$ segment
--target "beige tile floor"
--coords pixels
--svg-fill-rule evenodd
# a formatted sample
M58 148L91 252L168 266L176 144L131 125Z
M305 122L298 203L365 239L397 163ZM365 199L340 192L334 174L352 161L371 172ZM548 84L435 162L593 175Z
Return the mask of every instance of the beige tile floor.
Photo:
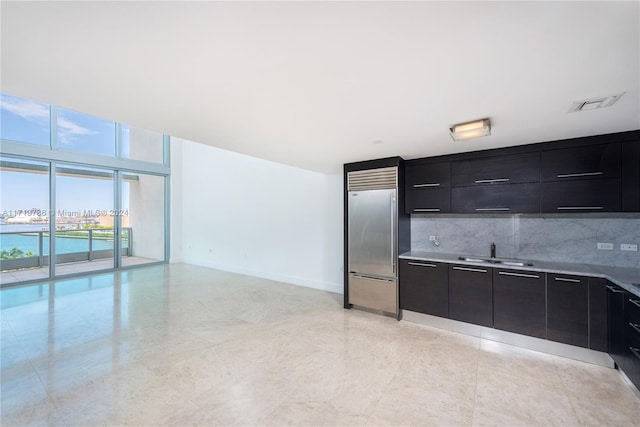
M475 425L640 426L640 401L615 370L543 354L360 311L343 309L340 295L209 269L179 264L145 268L1 291L2 426L27 425L248 425L416 425L468 426Z

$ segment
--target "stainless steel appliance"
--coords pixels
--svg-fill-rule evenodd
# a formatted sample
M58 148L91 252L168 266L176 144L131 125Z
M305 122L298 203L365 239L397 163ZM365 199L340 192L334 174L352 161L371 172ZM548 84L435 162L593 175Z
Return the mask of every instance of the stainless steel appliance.
M398 167L386 167L375 169L354 171L347 174L348 196L348 303L353 305L381 311L397 315L399 310L398 303L398 285L397 268L398 246Z

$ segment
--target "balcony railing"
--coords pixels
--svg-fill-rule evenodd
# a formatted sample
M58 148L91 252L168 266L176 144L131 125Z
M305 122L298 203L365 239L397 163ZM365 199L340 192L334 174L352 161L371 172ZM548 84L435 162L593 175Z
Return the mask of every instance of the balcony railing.
M24 254L15 258L0 260L0 270L5 271L27 268L40 267L49 265L49 255L44 253L48 246L45 242L50 238L50 231L26 231L0 232L1 249L6 252L16 248ZM110 258L114 256L114 229L90 228L92 229L64 230L56 230L56 239L77 239L79 243L75 246L84 246L89 250L75 250L71 248L66 252L56 254L56 264L61 264L73 262L88 261ZM37 238L38 246L37 254L33 251L26 251L14 244L5 244L5 237L9 235L16 235ZM121 256L132 256L132 227L123 227L121 235ZM98 242L111 242L111 249L99 248ZM33 256L26 256L28 252L33 252ZM88 241L87 244L80 243L81 240Z

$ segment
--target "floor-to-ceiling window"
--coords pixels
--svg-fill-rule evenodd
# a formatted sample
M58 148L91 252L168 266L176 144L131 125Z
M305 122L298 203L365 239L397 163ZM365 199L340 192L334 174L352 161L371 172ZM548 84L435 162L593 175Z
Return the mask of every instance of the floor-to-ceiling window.
M50 167L48 162L34 161L0 156L0 213L2 221L0 225L0 268L2 281L15 282L20 281L20 275L13 274L22 272L23 278L28 275L30 279L48 278L49 274L49 220L48 216L49 204L49 173Z
M4 286L56 277L73 275L168 261L168 180L170 175L167 136L154 132L6 94L0 94L0 182L2 193L0 199L0 284Z

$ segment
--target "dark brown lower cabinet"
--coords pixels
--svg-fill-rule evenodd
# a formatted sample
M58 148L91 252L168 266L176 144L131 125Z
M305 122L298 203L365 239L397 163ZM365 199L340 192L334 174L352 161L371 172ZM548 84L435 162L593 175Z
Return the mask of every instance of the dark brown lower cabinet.
M627 293L625 304L625 345L629 359L626 370L623 370L629 379L640 389L640 297Z
M545 273L524 271L493 269L493 292L494 328L540 338L546 338L546 296Z
M448 304L449 300L448 293L448 264L418 260L409 260L401 259L399 272L400 282L399 290L400 296L400 308L426 314L444 317L449 317Z
M607 308L607 280L599 278L588 278L589 290L589 348L604 352L608 352L608 331Z
M547 277L547 339L581 347L588 347L589 341L589 332L588 281L587 277L549 273Z
M624 290L612 284L607 284L608 320L609 329L608 338L608 351L610 355L618 365L624 369L624 365L626 365L627 353L629 353L625 346L625 340L624 336L625 328L625 323L624 308L628 293Z
M610 283L607 286L608 301L609 353L618 366L633 383L636 387L640 388L640 298Z
M489 327L493 327L493 303L492 268L487 268L453 264L449 266L449 317L452 319Z

